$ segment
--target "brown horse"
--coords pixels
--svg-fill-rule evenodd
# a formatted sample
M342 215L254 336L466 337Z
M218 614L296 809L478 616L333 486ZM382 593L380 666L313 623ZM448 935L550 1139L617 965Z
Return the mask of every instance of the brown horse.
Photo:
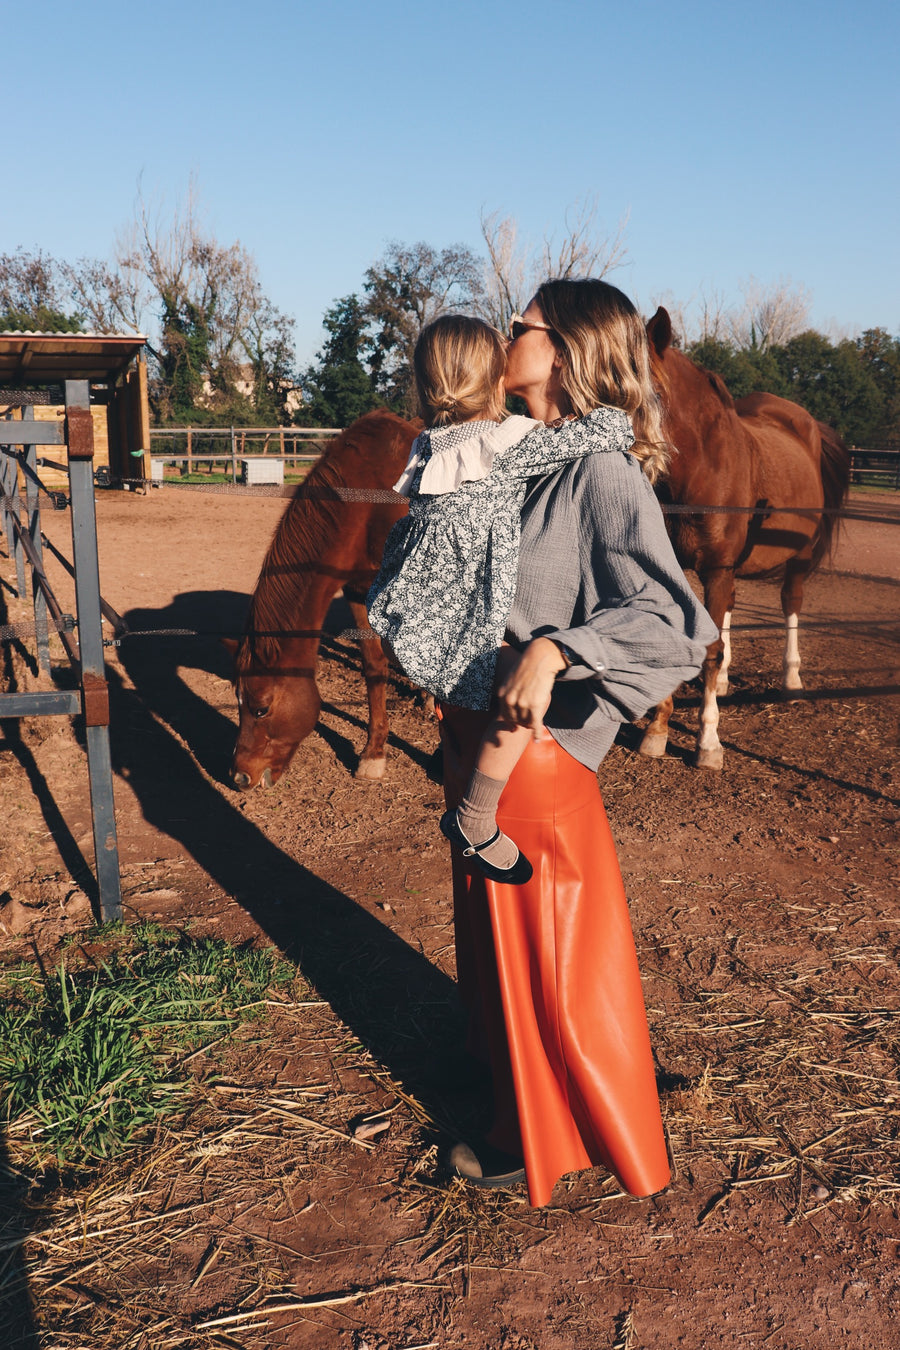
M722 768L723 754L718 735L717 694L726 694L730 654L729 627L735 596L735 578L783 577L781 600L786 626L783 690L801 690L797 629L805 579L830 551L837 519L832 513L846 498L850 473L849 453L837 434L792 402L762 392L734 401L719 377L698 367L671 346L672 330L668 313L660 308L647 325L654 379L664 404L666 435L675 450L659 495L676 506L753 508L721 513L669 514L667 518L676 553L683 568L696 570L704 589L704 603L722 635L710 648L702 670L703 697L695 762L702 767ZM660 757L665 751L671 698L657 709L640 746L643 754Z
M297 748L317 723L321 704L315 676L322 625L332 599L342 588L359 631L368 630L364 597L377 572L388 531L407 507L401 499L376 499L396 481L404 467L418 427L382 409L367 414L334 439L292 499L275 531L254 592L243 639L226 643L234 657L234 678L240 713L239 732L231 767L232 782L241 789L273 784L286 770ZM387 660L375 636L360 641L369 708L368 739L357 770L358 778L383 777L388 726L386 708ZM373 500L341 498L344 490L375 489Z
M734 402L719 377L702 370L672 347L669 315L661 308L648 323L654 378L664 403L667 435L676 449L659 496L676 506L732 508L721 513L669 514L670 533L681 565L700 574L707 607L723 634L710 650L703 668L704 695L696 760L701 766L722 767L716 695L726 692L735 576L760 578L783 574L782 603L786 621L785 689L800 689L797 626L805 578L829 550L836 518L824 510L842 505L849 480L849 455L839 438L796 404L762 393ZM275 782L285 770L300 742L316 724L320 706L315 674L321 626L331 598L343 587L359 630L367 629L364 599L379 562L389 528L405 508L403 503L339 500L340 488L387 490L403 469L417 427L383 410L365 415L334 441L289 505L271 543L252 601L246 636L232 646L241 725L232 763L232 780L241 789ZM387 664L379 642L374 637L361 643L369 706L369 732L356 776L380 779L385 768ZM641 744L642 753L659 756L665 752L671 699L658 708Z

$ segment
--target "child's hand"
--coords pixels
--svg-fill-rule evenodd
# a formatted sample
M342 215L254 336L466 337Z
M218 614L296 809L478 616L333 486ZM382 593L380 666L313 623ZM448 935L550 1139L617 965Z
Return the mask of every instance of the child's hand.
M515 664L505 675L497 690L500 715L519 725L530 728L534 740L540 740L543 734L543 720L550 702L556 674L566 667L566 661L556 644L545 638L537 638L528 644Z

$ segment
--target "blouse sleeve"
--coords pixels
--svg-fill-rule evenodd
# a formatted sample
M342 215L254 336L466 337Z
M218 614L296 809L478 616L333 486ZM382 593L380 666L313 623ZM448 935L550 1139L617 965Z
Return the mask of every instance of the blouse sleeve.
M693 592L672 550L659 505L646 477L629 457L616 455L604 461L604 475L584 474L585 489L579 512L581 568L590 574L590 592L594 597L585 621L569 628L541 629L541 634L564 644L578 659L559 677L561 682L593 678L612 716L638 717L670 695L682 682L697 675L710 644L718 638L718 629Z
M594 453L629 449L634 440L630 419L621 409L604 406L593 411L589 416L562 423L557 427L539 425L501 455L494 460L493 475L506 479L523 480L560 468L564 464Z

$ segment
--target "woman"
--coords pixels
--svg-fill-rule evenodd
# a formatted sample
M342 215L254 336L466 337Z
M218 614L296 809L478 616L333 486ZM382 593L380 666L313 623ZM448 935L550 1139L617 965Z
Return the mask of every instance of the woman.
M522 655L499 689L499 714L532 730L535 737L502 795L497 823L520 844L535 868L532 881L514 888L468 873L461 852L452 851L459 986L472 1014L472 1048L488 1056L493 1076L495 1119L485 1142L456 1146L450 1158L460 1173L481 1184L510 1184L526 1173L532 1205L546 1204L557 1179L564 1173L602 1163L635 1196L660 1191L670 1179L638 969L623 886L595 775L622 722L641 715L697 672L717 630L694 596L672 552L650 482L666 463L643 325L627 296L600 280L546 282L513 326L505 387L525 400L531 416L547 423L580 419L589 436L595 410L612 405L630 414L636 439L632 450L589 455L532 484L523 507L517 587L506 636ZM446 706L442 721L447 807L454 807L469 776L485 716Z

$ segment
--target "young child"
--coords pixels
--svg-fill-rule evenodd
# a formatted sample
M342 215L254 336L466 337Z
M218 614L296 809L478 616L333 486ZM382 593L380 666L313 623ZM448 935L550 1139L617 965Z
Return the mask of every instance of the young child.
M439 699L464 708L488 711L492 702L506 622L515 594L521 511L528 480L596 450L627 449L634 441L630 420L622 410L608 406L592 421L593 435L574 422L553 429L528 417L505 415L506 339L495 329L475 318L444 315L423 329L414 353L414 376L425 429L417 438L395 491L410 497L409 510L388 535L381 567L367 598L370 626L384 640L409 678ZM483 736L474 771L460 807L440 818L442 832L491 879L520 885L532 877L531 865L514 843L497 828L495 816L500 795L532 735L530 730L496 718Z

